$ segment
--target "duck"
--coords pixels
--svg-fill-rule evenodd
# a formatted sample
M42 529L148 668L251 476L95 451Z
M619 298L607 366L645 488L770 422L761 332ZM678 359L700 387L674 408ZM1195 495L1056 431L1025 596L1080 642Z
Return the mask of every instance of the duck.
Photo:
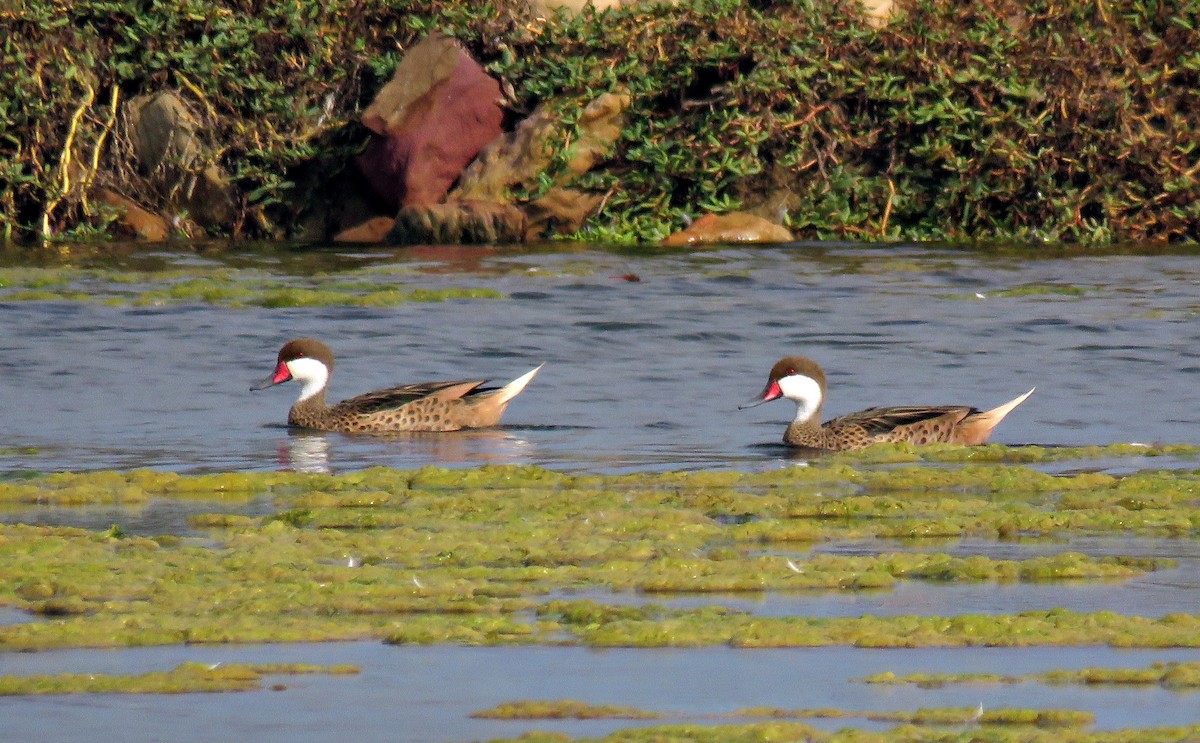
M757 398L739 408L744 409L785 397L797 405L796 417L785 430L783 441L788 446L810 450L839 451L858 449L877 443L904 442L919 445L942 443L971 446L986 443L995 427L1013 410L1035 392L1034 388L1006 403L986 411L966 405L904 406L874 407L840 416L822 423L821 414L827 391L826 375L818 364L806 356L787 356L778 361L770 371L767 384Z
M289 340L280 348L273 373L250 389L256 391L294 380L301 383L299 397L289 410L288 424L297 427L354 434L414 432L442 432L491 427L498 424L510 401L520 393L544 365L540 365L501 387L484 387L488 379L430 382L403 385L360 395L329 406L326 401L326 393L335 365L333 351L321 341L308 337Z

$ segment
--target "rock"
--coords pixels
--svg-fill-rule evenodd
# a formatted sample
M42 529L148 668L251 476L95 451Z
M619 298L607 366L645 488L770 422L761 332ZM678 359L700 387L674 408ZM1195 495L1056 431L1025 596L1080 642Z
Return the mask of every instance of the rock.
M171 91L134 98L125 105L126 126L140 169L171 210L187 211L188 216L201 227L232 228L237 217L236 190L222 171L200 137L201 124L183 100Z
M882 28L888 24L894 11L894 0L861 0L866 19L869 24L877 28Z
M450 198L464 200L486 200L507 203L510 199L509 189L517 185L533 185L539 175L550 166L552 154L548 146L548 138L556 126L543 104L518 125L513 132L490 143L464 171Z
M573 176L577 177L589 171L606 156L620 135L625 123L625 114L632 102L632 96L626 93L611 92L600 95L587 106L581 114L577 127L577 136L569 151L571 157L566 167Z
M586 193L564 187L592 168L606 156L619 137L632 99L626 93L607 93L599 96L585 107L572 134L566 167L555 179L555 185L542 196L524 206L529 222L528 238L540 237L548 231L571 232L578 230L586 219L603 200L601 195ZM491 143L464 172L450 198L509 203L511 188L521 186L530 189L536 187L538 179L552 164L553 153L550 143L560 125L544 104L538 108L510 134Z
M382 243L392 229L396 222L395 218L383 216L378 216L369 219L362 223L345 229L335 235L332 240L339 243L348 242L377 244Z
M600 204L603 200L603 196L574 189L556 188L551 189L541 197L523 206L528 222L525 234L525 240L534 240L552 233L564 234L578 231L586 220Z
M707 214L697 219L687 228L671 235L662 241L663 246L681 246L714 243L742 243L746 242L765 243L789 242L794 239L789 230L782 226L760 217L742 212L732 212L720 215Z
M137 158L144 174L151 174L161 169L177 168L186 169L191 168L201 156L203 149L197 139L196 130L199 126L197 119L186 104L175 93L163 92L132 99L127 105L126 111L131 141Z
M170 226L164 218L145 209L133 201L107 188L98 188L94 195L98 202L117 211L118 217L116 224L120 234L140 240L151 242L165 241L171 234Z
M369 144L358 160L359 167L374 190L390 208L437 204L483 147L502 134L502 96L499 84L450 37L432 35L415 46L403 57L394 74L362 116L362 123L373 132Z
M519 185L532 189L540 175L550 167L553 154L550 144L551 138L559 126L546 105L541 105L510 134L491 143L464 172L453 194L456 198L507 201L509 188ZM580 115L565 173L556 178L555 184L562 187L589 170L605 156L619 137L632 99L626 93L604 93L588 104Z
M386 239L387 243L397 245L432 244L482 244L513 243L523 241L526 230L526 216L521 210L509 204L480 201L449 201L442 204L406 206L399 210L393 227Z

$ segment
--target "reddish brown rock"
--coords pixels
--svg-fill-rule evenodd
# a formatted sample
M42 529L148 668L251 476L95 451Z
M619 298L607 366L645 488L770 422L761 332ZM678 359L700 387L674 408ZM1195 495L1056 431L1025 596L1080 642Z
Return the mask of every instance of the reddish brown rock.
M96 201L115 210L118 215L116 223L119 234L148 242L157 242L166 240L171 234L170 226L164 218L143 208L135 202L107 188L100 188L95 193Z
M747 242L764 243L788 242L794 239L789 230L782 226L760 217L742 212L732 212L720 215L707 214L697 219L687 228L671 235L662 241L663 246L682 246L715 243L743 243Z
M396 221L393 217L378 216L369 219L364 222L342 230L333 237L334 242L370 243L375 244L383 242L393 227Z
M357 163L375 192L391 207L437 204L483 147L502 134L502 96L499 84L452 39L444 36L430 36L411 49L400 62L393 76L364 113L361 122L374 133Z

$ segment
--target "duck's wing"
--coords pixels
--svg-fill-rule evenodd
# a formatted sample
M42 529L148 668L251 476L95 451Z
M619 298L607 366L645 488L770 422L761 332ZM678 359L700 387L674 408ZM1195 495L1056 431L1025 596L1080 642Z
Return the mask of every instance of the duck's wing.
M969 406L892 406L890 407L875 407L842 416L828 422L827 426L858 426L871 435L890 432L898 428L917 424L946 416L952 416L959 420L979 410Z
M484 391L481 387L487 380L461 380L418 383L390 388L363 394L338 403L337 407L351 410L358 413L368 413L397 408L420 399L433 398L443 402L447 402Z

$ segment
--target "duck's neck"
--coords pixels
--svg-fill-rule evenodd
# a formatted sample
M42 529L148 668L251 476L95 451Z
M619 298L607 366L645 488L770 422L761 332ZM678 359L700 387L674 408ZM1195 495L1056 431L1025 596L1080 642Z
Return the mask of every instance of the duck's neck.
M797 411L792 425L816 428L820 427L821 419L822 403L818 402L814 405L811 400L806 399L797 402Z
M288 422L293 425L316 428L329 409L326 400L325 388L321 388L307 397L303 395L293 404L289 412Z
M822 406L818 405L815 409L807 408L803 405L799 405L795 419L789 425L789 430L811 432L818 432L822 429L821 422L821 412Z

